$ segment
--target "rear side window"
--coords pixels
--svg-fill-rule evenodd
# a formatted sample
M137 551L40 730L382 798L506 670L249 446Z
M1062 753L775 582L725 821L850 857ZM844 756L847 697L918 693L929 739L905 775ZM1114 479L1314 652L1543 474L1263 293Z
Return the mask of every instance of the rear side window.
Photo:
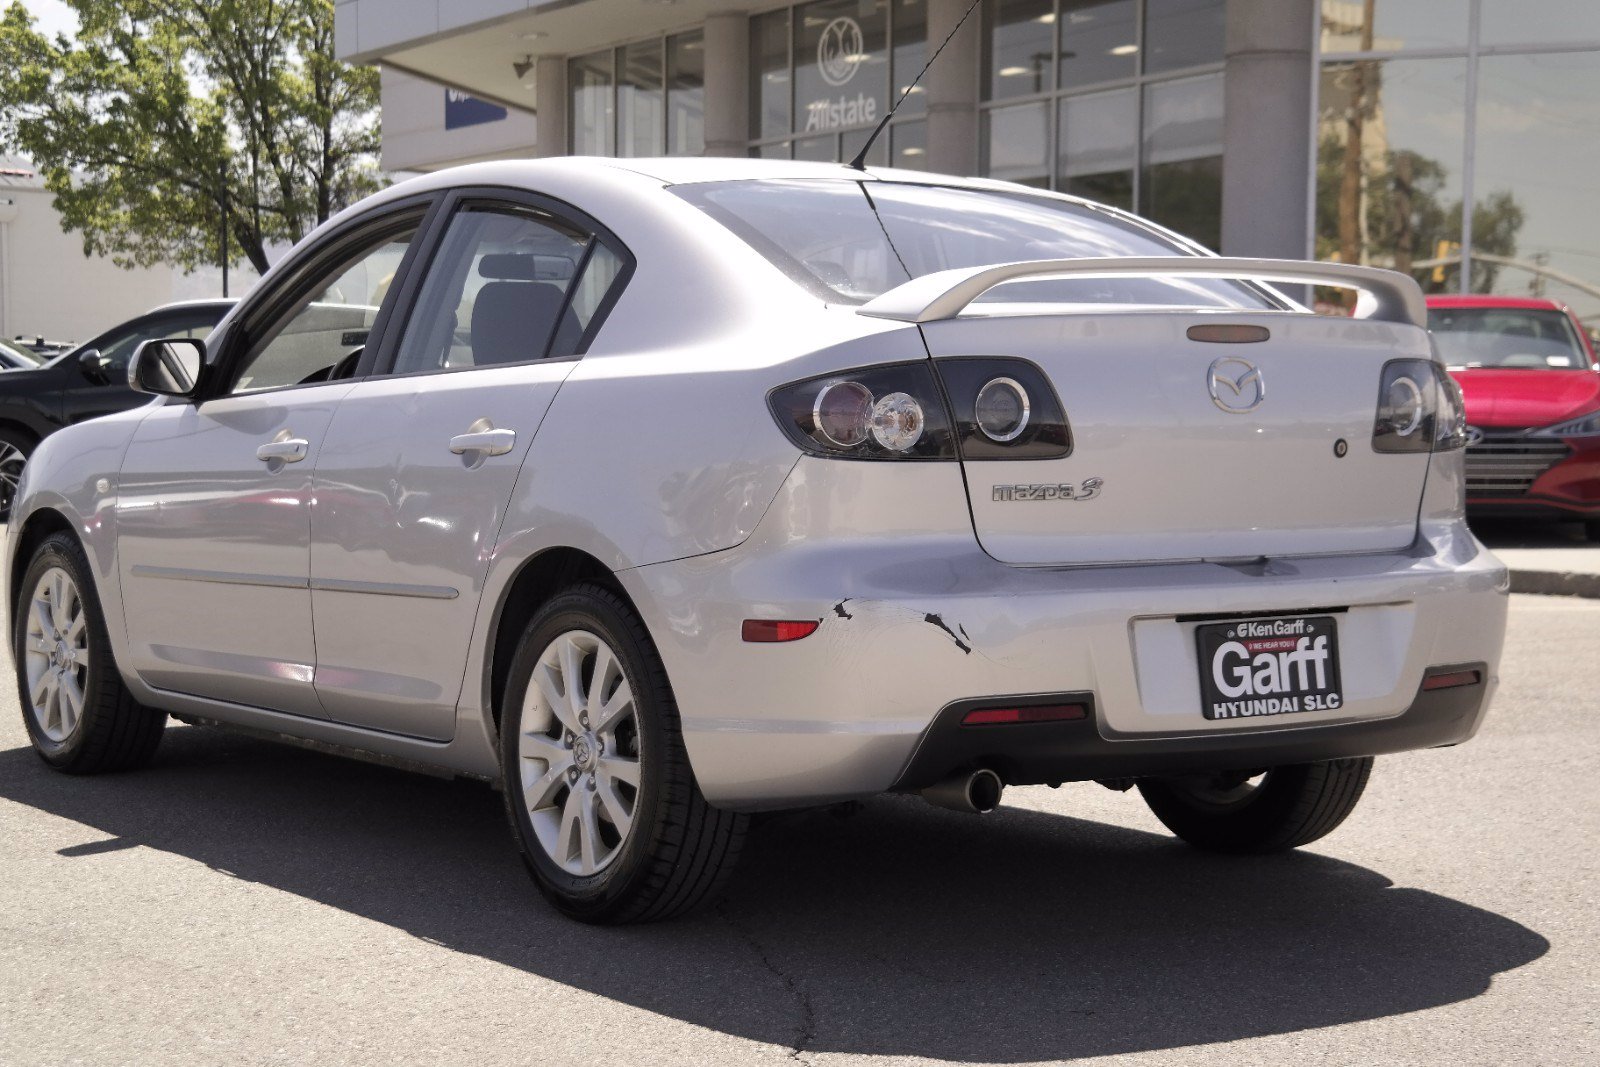
M757 180L682 186L673 190L733 231L795 280L829 302L860 304L910 279L943 270L1030 260L1194 255L1194 251L1152 229L1091 206L1026 194L873 181L823 180ZM1203 279L1120 278L1026 281L1000 286L981 297L982 302L1212 306L1261 309L1281 306L1257 287L1246 283Z
M393 371L401 374L499 365L574 356L590 323L620 271L620 259L589 235L537 210L498 206L493 208L466 207L455 215L427 273L401 341Z

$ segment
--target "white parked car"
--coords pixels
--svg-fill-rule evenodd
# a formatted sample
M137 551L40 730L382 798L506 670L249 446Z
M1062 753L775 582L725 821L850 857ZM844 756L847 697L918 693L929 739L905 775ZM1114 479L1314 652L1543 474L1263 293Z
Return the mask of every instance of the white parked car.
M1406 276L1347 266L1224 259L1119 210L995 182L765 160L559 160L481 164L406 181L355 206L306 239L206 340L149 342L132 361L131 379L160 402L62 430L42 443L22 478L7 555L15 659L27 726L41 757L68 773L127 768L150 760L166 719L235 724L503 782L511 822L537 885L565 913L596 923L664 918L708 898L738 853L749 813L911 790L965 811L994 808L1004 785L1093 781L1138 790L1174 833L1203 848L1254 853L1306 844L1337 826L1360 798L1374 755L1466 741L1477 730L1497 679L1507 573L1462 524L1461 402L1429 344L1422 295ZM1316 318L1270 286L1282 282L1362 288L1365 319Z

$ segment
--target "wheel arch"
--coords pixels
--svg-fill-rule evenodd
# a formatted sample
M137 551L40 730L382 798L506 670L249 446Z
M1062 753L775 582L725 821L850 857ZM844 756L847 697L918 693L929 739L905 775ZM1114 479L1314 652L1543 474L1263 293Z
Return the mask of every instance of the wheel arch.
M523 562L507 586L495 610L489 659L489 686L490 708L494 723L498 729L510 665L527 624L543 604L564 588L580 581L597 582L617 594L637 613L636 605L611 570L596 557L580 549L568 546L557 546L542 550Z
M82 541L70 520L58 510L48 507L39 507L29 514L22 526L13 536L12 563L7 592L7 609L13 616L20 591L21 581L38 546L46 539L56 533L65 532L74 538L82 547Z
M0 417L0 433L8 433L26 439L35 449L45 436L37 428L25 422L9 416Z

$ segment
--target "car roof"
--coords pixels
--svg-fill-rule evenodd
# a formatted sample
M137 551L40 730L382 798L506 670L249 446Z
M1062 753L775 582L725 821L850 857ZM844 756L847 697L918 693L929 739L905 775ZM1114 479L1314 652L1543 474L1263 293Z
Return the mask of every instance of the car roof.
M1457 295L1447 296L1429 295L1426 300L1428 308L1486 308L1547 310L1566 311L1566 306L1556 301L1542 298L1483 295Z

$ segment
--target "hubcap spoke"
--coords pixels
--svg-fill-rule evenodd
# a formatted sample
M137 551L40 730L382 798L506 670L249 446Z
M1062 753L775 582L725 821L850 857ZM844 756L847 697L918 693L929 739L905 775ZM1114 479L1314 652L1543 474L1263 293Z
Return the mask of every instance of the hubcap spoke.
M596 730L610 732L625 717L633 713L633 700L630 686L624 678L609 699L601 707L597 713L591 711L591 720Z
M576 730L582 728L579 724L579 716L582 709L582 652L569 635L561 645L559 653L562 688L566 701L570 720L568 728Z
M76 678L70 672L63 675L58 686L58 698L60 702L61 729L64 734L70 734L82 714L83 702L83 695Z
M51 567L40 577L28 601L26 634L23 643L24 668L31 714L40 732L51 742L63 743L72 735L83 719L91 658L86 612L76 585L70 574L60 567Z
M631 825L632 812L618 794L610 777L603 773L598 773L595 793L608 819L615 828L620 836L625 837Z
M625 783L637 789L640 782L640 765L638 761L618 756L605 756L599 762L599 770L603 776L609 779Z

